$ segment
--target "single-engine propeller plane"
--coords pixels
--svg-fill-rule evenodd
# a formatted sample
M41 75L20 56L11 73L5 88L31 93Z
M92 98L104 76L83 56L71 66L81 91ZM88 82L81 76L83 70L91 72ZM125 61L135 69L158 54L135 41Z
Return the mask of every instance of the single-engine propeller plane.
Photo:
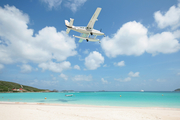
M79 38L81 39L79 41L80 43L84 40L88 41L86 42L91 41L95 41L93 42L99 41L100 43L100 40L95 38L98 36L105 35L103 32L93 29L95 23L98 19L97 18L101 10L101 8L97 8L94 14L86 27L73 26L74 19L70 18L70 22L67 21L69 20L65 20L65 24L67 28L66 31L67 34L69 34L70 30L73 30L78 32L82 34L79 36L75 36L73 35L74 37ZM91 36L93 35L93 38L88 36L92 35Z

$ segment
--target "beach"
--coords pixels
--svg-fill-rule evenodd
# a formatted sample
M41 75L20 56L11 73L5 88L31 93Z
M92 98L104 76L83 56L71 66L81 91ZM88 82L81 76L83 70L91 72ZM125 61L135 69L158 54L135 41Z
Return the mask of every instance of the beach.
M102 106L82 105L59 104L38 103L30 103L10 102L0 102L0 119L3 120L10 120L14 119L23 120L23 119L30 120L34 119L39 120L120 120L118 119L125 120L179 120L180 118L180 109L178 108L170 108L150 107L122 107Z

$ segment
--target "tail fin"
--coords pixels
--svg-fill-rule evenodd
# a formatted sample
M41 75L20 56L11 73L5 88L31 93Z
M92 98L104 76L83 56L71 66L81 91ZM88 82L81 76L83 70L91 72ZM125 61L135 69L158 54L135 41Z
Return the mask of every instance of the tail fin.
M67 28L66 31L66 32L68 35L73 25L74 19L70 18L70 24L67 19L66 21L65 19L65 24Z
M70 21L69 26L72 27L73 25L74 19L70 18Z

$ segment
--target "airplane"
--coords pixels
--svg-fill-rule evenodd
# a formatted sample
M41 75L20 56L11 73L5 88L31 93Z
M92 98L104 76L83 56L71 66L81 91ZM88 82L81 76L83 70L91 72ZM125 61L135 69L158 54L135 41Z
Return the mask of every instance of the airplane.
M98 36L102 36L103 34L105 38L105 34L103 32L93 29L95 23L98 19L96 18L98 17L100 12L102 8L100 8L98 7L95 12L91 19L86 27L73 26L74 19L70 18L70 22L67 20L65 20L65 24L67 28L66 31L67 34L69 34L70 30L73 30L82 34L79 36L74 36L74 35L72 36L81 39L79 40L80 44L83 40L86 40L88 43L88 41L92 41L94 42L99 41L100 44L100 40L95 38ZM89 37L90 35L94 37Z

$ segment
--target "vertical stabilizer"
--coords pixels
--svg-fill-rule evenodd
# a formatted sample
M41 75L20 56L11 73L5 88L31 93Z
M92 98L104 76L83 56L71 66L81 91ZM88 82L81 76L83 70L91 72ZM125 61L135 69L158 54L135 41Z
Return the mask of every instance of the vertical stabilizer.
M70 21L69 26L72 27L73 25L74 19L70 18Z

